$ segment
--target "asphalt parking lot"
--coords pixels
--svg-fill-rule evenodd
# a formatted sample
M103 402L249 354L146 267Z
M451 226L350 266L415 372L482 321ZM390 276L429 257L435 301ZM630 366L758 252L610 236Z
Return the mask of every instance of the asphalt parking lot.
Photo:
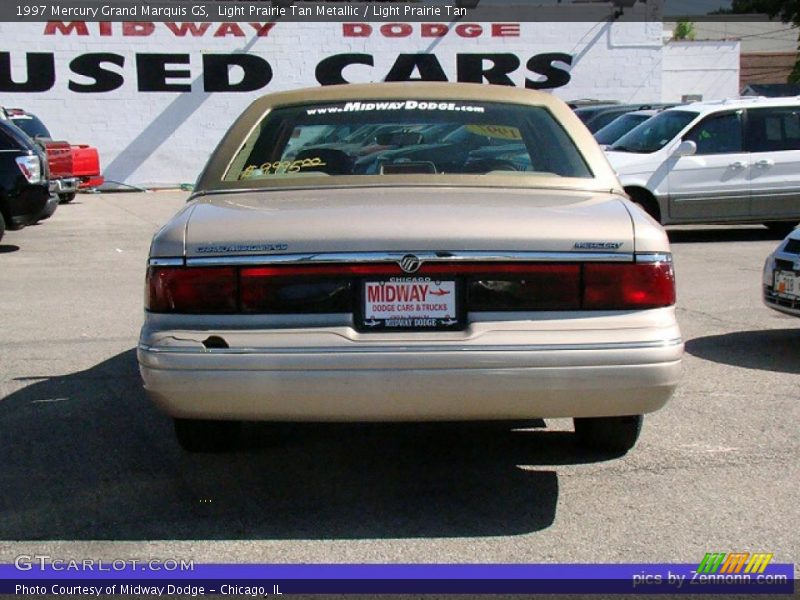
M189 558L205 562L699 562L706 552L771 551L776 562L795 562L800 556L800 458L797 423L800 418L800 320L765 309L760 300L761 266L778 241L760 227L689 227L670 230L678 280L678 314L687 347L682 384L670 405L647 418L638 446L622 459L597 456L575 448L567 420L528 423L525 431L487 425L361 425L247 426L241 450L229 455L194 456L183 453L174 441L170 421L149 404L140 387L134 351L141 319L145 260L151 234L184 203L185 192L80 195L45 223L6 234L0 245L0 541L0 562L11 562L17 554L45 553L66 558Z

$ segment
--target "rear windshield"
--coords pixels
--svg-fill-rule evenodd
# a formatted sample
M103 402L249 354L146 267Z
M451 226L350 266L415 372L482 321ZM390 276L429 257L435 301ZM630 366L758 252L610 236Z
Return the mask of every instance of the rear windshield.
M33 115L23 115L19 116L12 116L11 118L14 124L27 133L32 138L40 137L45 138L50 138L51 136L49 132L42 122L38 118Z
M592 174L573 141L548 110L540 107L510 104L398 99L383 101L354 101L285 107L272 110L255 129L234 158L223 179L229 181L295 177L308 174L338 176L361 175L413 175L510 173L533 174L537 173L567 177L590 178Z
M25 132L15 126L13 121L7 120L9 121L0 121L0 130L11 138L19 148L4 148L7 149L15 149L27 151L33 150L35 148L34 143Z

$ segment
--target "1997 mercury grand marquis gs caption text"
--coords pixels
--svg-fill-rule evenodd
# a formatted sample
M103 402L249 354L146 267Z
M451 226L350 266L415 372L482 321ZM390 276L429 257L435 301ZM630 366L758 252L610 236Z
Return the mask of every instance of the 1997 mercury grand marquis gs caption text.
M671 252L663 229L628 199L593 137L563 102L549 95L526 90L474 84L387 83L337 86L269 95L255 101L233 125L208 162L187 205L154 236L147 271L145 318L137 353L145 388L156 404L174 418L178 440L187 451L230 448L240 421L431 421L573 417L579 443L621 453L631 448L638 438L643 414L662 408L678 383L683 345L675 316L675 287Z

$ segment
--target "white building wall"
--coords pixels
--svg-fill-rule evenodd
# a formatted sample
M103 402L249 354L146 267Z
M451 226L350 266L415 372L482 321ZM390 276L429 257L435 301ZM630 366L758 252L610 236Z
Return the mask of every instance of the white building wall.
M698 41L688 42L672 41L664 45L664 58L662 88L662 100L666 102L678 102L686 95L701 95L703 100L715 100L739 96L740 41Z
M185 24L146 23L130 25L125 36L122 23L75 25L68 34L51 27L49 36L44 23L0 23L0 105L19 106L39 115L57 138L98 146L106 179L136 185L171 185L194 181L212 149L236 116L257 96L273 91L319 85L315 73L325 58L350 53L366 54L375 65L353 64L342 71L350 82L381 81L402 54L431 53L449 81L458 80L457 63L460 54L499 53L515 56L520 66L508 74L514 85L525 86L527 80L542 80L528 65L531 58L551 52L567 55L571 64L556 59L550 63L556 75L567 73L568 82L552 91L564 99L592 97L630 101L650 101L662 98L662 81L671 92L675 78L695 74L676 67L662 80L663 47L661 22L604 22L477 24L458 33L452 28L442 37L424 36L420 23L408 23L392 31L411 33L404 37L389 37L378 28L387 23L373 23L370 36L356 37L345 35L344 23L278 23L264 36L258 37L251 23L195 25L195 34L176 35ZM267 61L273 73L270 82L256 91L210 93L204 90L203 55L247 53ZM170 64L167 69L179 72L166 81L191 86L189 92L139 90L145 75L154 69L136 66L145 54L173 53L188 60L188 64ZM77 92L69 86L94 84L94 78L77 74L76 61L100 52L123 64L104 63L101 68L122 78L118 88L101 92ZM26 64L27 53L43 53L53 61L56 75L49 90L15 91L15 86L32 80ZM10 62L12 82L2 76L2 61ZM230 79L236 82L241 70L234 68ZM726 83L730 74L727 67L720 73Z

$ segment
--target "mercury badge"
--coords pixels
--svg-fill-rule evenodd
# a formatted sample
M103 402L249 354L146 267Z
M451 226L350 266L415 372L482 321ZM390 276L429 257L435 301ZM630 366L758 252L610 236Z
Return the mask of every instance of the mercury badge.
M620 242L596 241L591 241L589 242L576 242L573 247L574 249L591 250L618 250L623 244Z
M412 254L408 254L398 261L399 266L404 272L409 274L414 273L420 269L422 263L420 259L416 256Z
M284 243L265 243L261 244L239 244L225 245L201 246L197 248L197 253L232 253L255 252L282 252L288 250L288 244Z

